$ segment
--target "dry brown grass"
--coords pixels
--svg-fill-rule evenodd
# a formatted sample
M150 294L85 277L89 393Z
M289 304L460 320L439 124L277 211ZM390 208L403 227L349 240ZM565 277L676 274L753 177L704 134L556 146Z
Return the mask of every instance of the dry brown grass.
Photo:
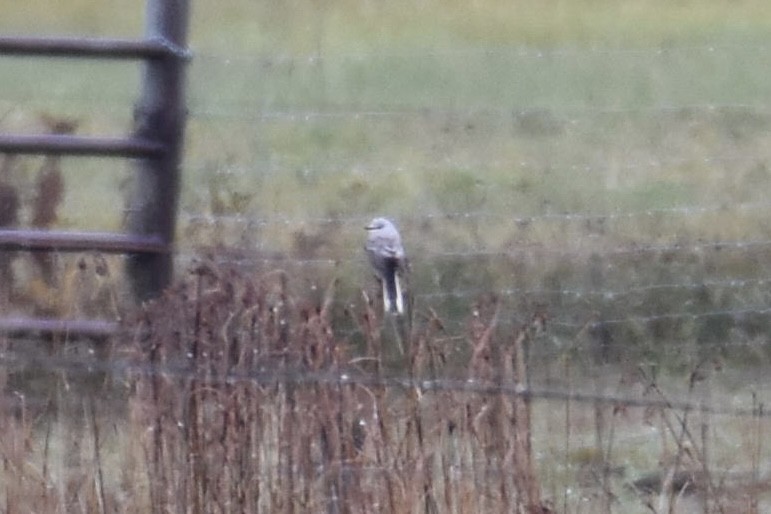
M429 395L409 382L401 387L388 378L385 325L372 301L358 314L351 313L364 336L363 352L354 354L348 340L337 337L330 313L331 289L320 305L304 305L288 291L287 277L280 271L250 278L230 269L200 265L190 279L145 312L140 332L149 335L137 342L139 362L169 372L142 374L137 378L133 423L147 427L144 445L152 506L160 511L181 509L190 512L470 512L478 510L509 512L544 512L530 444L529 404L523 396L443 392ZM482 302L469 324L469 342L473 349L468 378L478 386L524 380L522 344L532 331L529 326L500 341L492 340L498 318L494 302ZM401 365L410 378L436 377L445 362L435 340L442 330L441 320L429 316L407 338L408 348Z
M363 294L359 303L333 313L335 282L324 291L303 291L306 281L281 271L243 271L202 260L178 284L126 321L130 334L116 344L109 360L92 354L82 342L58 340L42 356L22 353L22 342L2 341L4 413L0 418L0 509L6 512L451 512L658 512L762 512L767 503L769 486L762 435L768 426L760 399L754 401L752 416L728 417L670 406L675 397L709 407L717 404L701 391L716 371L711 360L694 367L680 394L674 394L670 383L643 366L632 366L620 380L617 393L660 402L647 406L619 401L583 402L569 396L555 401L520 393L544 377L528 368L529 346L547 344L540 335L546 317L539 312L522 328L505 322L508 306L486 294L470 306L463 335L463 356L447 354L445 323L428 307L401 323L389 323L377 301ZM575 375L585 345L583 330L554 366L562 369L560 379L568 392L587 383ZM615 382L607 377L594 380L598 395L606 394L598 384Z

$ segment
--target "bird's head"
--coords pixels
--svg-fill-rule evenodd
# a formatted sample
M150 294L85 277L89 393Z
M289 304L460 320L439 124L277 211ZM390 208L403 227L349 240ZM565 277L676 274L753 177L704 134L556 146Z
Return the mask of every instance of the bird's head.
M380 230L386 228L394 228L393 223L387 219L382 217L377 217L372 220L364 228L369 231Z

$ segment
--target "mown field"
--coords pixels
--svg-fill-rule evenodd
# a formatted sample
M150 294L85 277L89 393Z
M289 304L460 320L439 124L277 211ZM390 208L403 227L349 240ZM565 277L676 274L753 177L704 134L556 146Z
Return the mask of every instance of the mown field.
M304 1L200 0L192 5L189 108L178 248L181 280L191 262L214 255L217 263L257 277L279 270L291 277L292 296L299 303L320 302L329 282L337 280L329 317L346 352L365 352L367 337L353 313L362 312L362 290L374 291L362 250L364 222L378 214L397 220L411 261L410 284L417 332L434 316L441 320L446 378L466 377L473 352L469 324L480 298L493 294L501 308L496 345L539 310L549 313L548 331L529 349L532 382L539 387L637 395L653 383L663 388L659 397L746 408L763 401L762 371L769 361L769 189L771 185L771 53L771 5L767 2L497 1ZM761 422L751 416L701 420L701 435L686 444L677 430L637 410L628 416L565 401L534 404L535 443L543 490L558 512L651 511L624 485L653 469L676 469L658 462L690 452L697 466L723 473L703 482L712 501L729 472L761 474L764 450L742 427ZM118 135L130 131L140 73L135 64L1 58L0 131L50 131L51 120L75 120L77 133ZM4 311L71 316L128 317L118 260L109 261L110 274L95 274L100 258L88 256L85 267L62 257L55 265L65 279L55 284L41 278L40 264L18 257L13 264L18 280L1 291ZM123 200L132 175L131 163L73 157L59 162L64 183L50 226L73 229L120 230ZM59 3L1 1L0 32L133 36L142 33L142 6L131 2L79 0ZM402 436L420 453L446 475L446 509L465 512L460 489L451 494L454 464L477 479L496 470L492 459L476 469L475 427L464 427L455 440L437 427L424 447L405 428L423 415L408 416L409 404L390 398L382 404L400 414ZM19 225L34 222L42 157L3 161L1 181L20 191ZM61 457L39 450L41 425L29 424L38 468ZM142 474L153 459L117 442L118 455L145 463L125 468ZM265 429L275 436L291 396L281 396ZM457 463L432 461L444 444L456 444ZM690 500L679 503L697 512L732 508ZM329 490L315 488L294 484L309 498L325 497ZM109 494L136 494L129 476ZM624 467L623 477L603 467L607 456ZM272 497L260 506L271 511L287 499ZM141 432L142 417L117 439ZM392 370L405 372L410 366L395 356ZM88 478L98 469L84 452ZM507 494L490 492L491 509ZM449 400L459 407L469 398L458 393ZM688 389L694 373L709 379ZM375 460L377 444L362 455ZM660 498L651 508L666 512Z

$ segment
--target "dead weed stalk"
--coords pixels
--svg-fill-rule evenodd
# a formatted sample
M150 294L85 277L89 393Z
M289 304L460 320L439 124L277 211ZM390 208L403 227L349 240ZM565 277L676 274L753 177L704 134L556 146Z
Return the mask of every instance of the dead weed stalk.
M204 262L193 269L188 278L144 310L134 342L137 362L148 367L134 376L133 420L142 436L151 504L154 511L215 512L475 512L479 510L530 513L548 512L542 505L530 439L530 401L527 395L490 395L461 391L439 391L419 385L441 377L446 361L438 341L444 324L432 311L413 327L400 365L385 366L381 313L365 295L360 314L349 313L359 330L345 339L336 334L331 311L334 283L319 306L302 302L283 271L252 275ZM499 328L500 307L495 299L483 299L470 316L468 341L472 351L467 380L489 386L512 381L524 390L527 381L524 343L542 322L542 317L507 336ZM411 379L409 388L396 386L390 368Z

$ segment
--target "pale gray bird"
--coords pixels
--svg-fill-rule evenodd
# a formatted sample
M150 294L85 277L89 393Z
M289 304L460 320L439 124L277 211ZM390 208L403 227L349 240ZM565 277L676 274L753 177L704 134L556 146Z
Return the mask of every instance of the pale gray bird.
M367 242L365 248L369 257L370 262L382 284L384 308L386 312L404 313L404 303L402 289L399 276L405 267L405 254L402 244L400 234L392 222L382 217L373 219L365 228L368 232Z

